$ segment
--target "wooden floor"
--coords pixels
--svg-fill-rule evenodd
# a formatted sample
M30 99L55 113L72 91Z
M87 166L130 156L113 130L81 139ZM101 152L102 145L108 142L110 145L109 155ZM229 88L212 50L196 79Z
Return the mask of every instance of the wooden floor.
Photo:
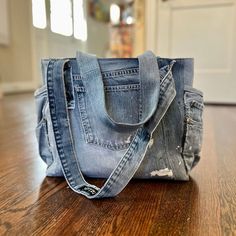
M0 235L130 235L182 235L197 235L201 236L208 235L212 236L221 235L236 235L236 107L230 106L206 106L204 117L205 122L203 151L200 163L191 173L192 179L186 183L155 181L149 181L133 180L128 186L117 198L102 200L88 200L76 194L68 188L63 178L45 178L45 166L38 156L37 147L34 131L36 117L33 96L29 94L21 95L7 96L0 100ZM101 183L97 180L92 180L94 184Z

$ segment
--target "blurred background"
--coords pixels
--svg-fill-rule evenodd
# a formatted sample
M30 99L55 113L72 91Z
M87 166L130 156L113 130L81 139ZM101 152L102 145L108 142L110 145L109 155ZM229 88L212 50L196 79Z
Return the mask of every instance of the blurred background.
M195 57L195 77L194 86L202 90L205 94L205 100L209 103L218 103L229 104L236 103L236 78L234 69L236 65L236 0L111 0L0 0L0 95L4 100L4 95L14 93L33 91L41 85L40 59L52 57L75 57L76 50L80 50L95 54L99 57L135 57L147 50L152 50L160 57Z

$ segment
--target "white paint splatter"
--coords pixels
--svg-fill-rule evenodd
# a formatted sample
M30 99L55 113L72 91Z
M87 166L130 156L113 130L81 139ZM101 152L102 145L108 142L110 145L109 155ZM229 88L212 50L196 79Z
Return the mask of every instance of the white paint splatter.
M154 141L153 137L152 139L150 139L148 146L150 149L152 145L153 145Z
M131 136L129 136L125 141L125 143L130 143Z
M172 170L171 170L167 168L163 169L157 170L155 170L150 173L152 177L153 176L165 176L172 177L173 175L173 174Z
M180 147L179 144L176 148L177 151L181 153L182 151L181 145Z

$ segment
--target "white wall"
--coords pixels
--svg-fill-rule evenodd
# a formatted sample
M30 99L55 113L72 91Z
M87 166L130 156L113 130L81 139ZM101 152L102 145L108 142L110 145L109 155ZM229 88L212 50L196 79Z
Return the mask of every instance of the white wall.
M10 41L8 46L0 45L0 80L1 86L3 91L8 92L15 90L19 91L22 90L26 90L33 86L32 77L33 73L32 68L32 63L31 36L30 38L31 30L31 8L28 0L23 0L19 1L15 0L8 0L9 20L9 31Z
M88 39L85 43L72 37L67 37L57 34L51 32L49 18L49 5L47 0L47 12L48 24L47 28L42 30L33 27L32 23L31 0L23 0L19 1L15 0L8 0L9 6L9 14L10 42L9 46L0 46L0 86L4 93L24 91L32 91L41 85L41 79L40 62L41 58L58 57L75 57L76 50L80 50L95 54L102 58L105 54L109 44L109 36L108 25L104 23L98 22L88 17Z

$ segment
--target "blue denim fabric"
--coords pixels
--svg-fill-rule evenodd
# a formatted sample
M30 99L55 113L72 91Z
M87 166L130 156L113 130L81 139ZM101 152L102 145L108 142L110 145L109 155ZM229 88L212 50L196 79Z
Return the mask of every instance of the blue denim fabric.
M98 59L92 55L78 52L76 59L54 59L41 61L44 81L44 86L35 92L38 118L38 124L36 130L39 146L39 154L48 166L47 171L47 176L60 176L64 175L70 187L75 191L91 199L95 198L110 197L117 195L128 183L131 178L148 178L182 180L189 180L189 171L199 162L202 139L202 124L203 96L201 91L192 88L193 76L193 59L170 59L158 58L150 52L146 52L137 58L125 59ZM99 178L108 178L103 187L99 188L86 182L83 176Z

